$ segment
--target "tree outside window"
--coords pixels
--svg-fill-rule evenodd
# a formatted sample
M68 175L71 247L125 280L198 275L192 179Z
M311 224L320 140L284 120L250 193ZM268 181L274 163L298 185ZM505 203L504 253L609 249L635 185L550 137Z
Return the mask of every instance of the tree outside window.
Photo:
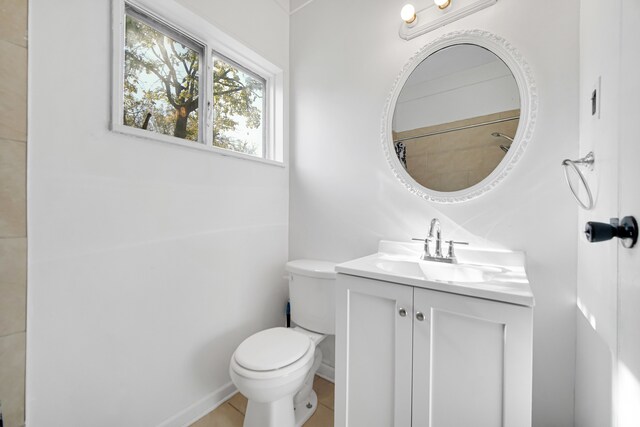
M123 125L184 139L203 142L199 107L201 98L206 96L201 92L200 73L204 48L162 24L151 19L128 7L125 20ZM218 147L263 157L264 153L264 113L266 84L265 80L214 52L213 69L213 104L213 145Z

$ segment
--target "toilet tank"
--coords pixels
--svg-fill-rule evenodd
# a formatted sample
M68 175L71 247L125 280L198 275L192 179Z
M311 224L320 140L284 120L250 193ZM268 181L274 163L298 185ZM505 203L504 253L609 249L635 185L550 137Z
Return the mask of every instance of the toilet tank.
M326 261L310 260L295 260L287 263L286 268L289 278L289 294L291 309L291 318L293 322L305 329L324 334L335 334L335 263Z

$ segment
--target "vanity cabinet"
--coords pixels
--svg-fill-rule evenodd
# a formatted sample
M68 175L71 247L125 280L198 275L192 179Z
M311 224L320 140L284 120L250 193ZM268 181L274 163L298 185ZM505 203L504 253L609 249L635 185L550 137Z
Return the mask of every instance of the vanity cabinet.
M336 312L336 353L335 426L365 427L402 427L411 425L412 389L412 325L413 287L395 285L385 282L338 274L336 282L337 289ZM404 317L399 314L401 307L406 311Z
M498 427L529 427L531 423L532 349L532 307L343 274L337 274L336 331L336 380L335 427Z

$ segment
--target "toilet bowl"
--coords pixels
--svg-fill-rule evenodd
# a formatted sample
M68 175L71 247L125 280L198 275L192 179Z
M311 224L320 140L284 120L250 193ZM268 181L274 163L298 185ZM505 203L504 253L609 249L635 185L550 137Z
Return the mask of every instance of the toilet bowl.
M279 327L260 331L244 340L235 351L230 362L230 376L236 387L248 400L243 427L299 427L313 415L317 406L317 397L312 388L314 376L322 360L322 353L317 346L328 333L334 334L335 328L334 316L335 310L334 294L335 264L322 261L301 260L288 262L286 268L289 273L289 282L292 320L299 326L292 328ZM315 330L305 329L306 325L314 326Z

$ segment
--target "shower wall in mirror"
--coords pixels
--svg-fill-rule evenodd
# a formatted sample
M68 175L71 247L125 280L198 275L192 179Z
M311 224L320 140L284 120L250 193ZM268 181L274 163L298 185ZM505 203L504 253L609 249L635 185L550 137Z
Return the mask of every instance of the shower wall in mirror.
M400 132L393 132L394 144L403 144L405 155L405 167L414 180L425 187L440 191L456 191L470 187L480 182L492 172L502 160L508 151L518 127L520 109L515 109L498 113L475 117L437 125L417 128Z

